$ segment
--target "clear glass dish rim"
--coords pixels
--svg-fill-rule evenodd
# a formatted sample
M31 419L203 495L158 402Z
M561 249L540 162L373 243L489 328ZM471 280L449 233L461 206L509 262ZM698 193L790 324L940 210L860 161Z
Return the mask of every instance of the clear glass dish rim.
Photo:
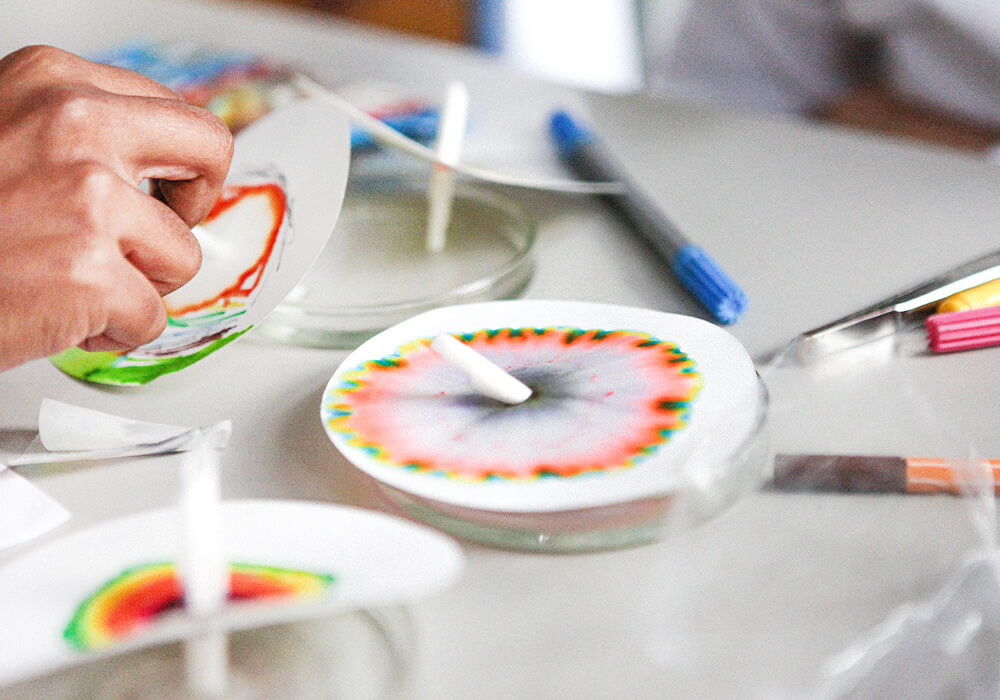
M365 318L377 319L386 316L415 313L421 310L452 304L476 296L513 276L521 269L530 269L532 253L537 236L537 222L524 205L481 184L459 181L456 185L456 198L463 198L485 204L501 212L516 225L511 229L521 234L522 244L508 262L487 276L467 283L447 292L409 300L384 304L348 305L333 307L316 304L305 304L283 301L274 310L270 319L304 317L333 319L342 318L360 319ZM363 177L348 185L348 197L353 189L367 185L378 191L406 192L415 196L423 194L423 186L416 177Z

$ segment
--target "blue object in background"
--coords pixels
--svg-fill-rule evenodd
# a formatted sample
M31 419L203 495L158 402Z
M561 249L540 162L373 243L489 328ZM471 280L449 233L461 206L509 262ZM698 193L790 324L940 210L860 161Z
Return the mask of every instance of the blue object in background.
M229 72L246 69L258 63L259 57L251 53L235 51L223 51L183 45L156 44L145 40L136 40L107 50L93 57L94 61L135 71L173 89L180 89L209 82Z
M382 119L384 123L408 137L421 142L428 142L433 140L436 136L439 123L439 111L434 108L428 108L416 112L392 115ZM354 152L374 149L379 145L377 140L367 131L357 126L351 126L351 147Z
M472 40L475 46L486 53L498 55L503 53L505 42L505 9L503 0L477 0L473 4L473 35Z

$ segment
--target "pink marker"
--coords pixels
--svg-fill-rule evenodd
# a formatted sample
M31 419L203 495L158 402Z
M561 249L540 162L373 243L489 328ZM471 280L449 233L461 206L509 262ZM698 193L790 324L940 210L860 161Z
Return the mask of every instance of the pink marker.
M990 306L977 309L934 314L926 320L926 328L931 350L936 353L941 353L985 347L1000 344L1000 306Z

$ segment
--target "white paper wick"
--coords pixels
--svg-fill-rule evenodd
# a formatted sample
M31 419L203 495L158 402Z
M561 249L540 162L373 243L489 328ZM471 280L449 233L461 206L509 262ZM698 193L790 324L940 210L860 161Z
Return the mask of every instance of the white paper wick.
M225 556L221 513L220 454L211 435L219 426L214 426L203 431L197 448L185 454L181 469L181 491L178 511L180 522L180 546L179 571L184 593L184 606L189 615L204 618L210 617L221 611L227 600L229 589L229 564ZM193 694L218 697L224 694L228 686L228 638L224 632L207 632L185 641L185 667L188 687Z
M135 420L43 397L39 411L39 439L47 451L81 451L131 447L158 442L177 436L189 430L188 427Z
M440 334L431 342L431 348L439 354L449 363L465 372L470 379L472 388L478 393L511 405L522 403L532 396L532 389L467 345L449 334Z
M455 173L453 168L459 161L466 131L469 100L467 87L461 82L452 82L448 87L445 96L435 149L437 161L433 166L428 192L428 212L426 238L427 251L434 253L440 252L445 248L447 228L450 220L455 188Z
M307 76L299 74L294 77L294 85L307 96L321 100L337 108L354 123L364 128L381 141L415 157L430 162L437 162L438 158L434 150L402 134L378 119L368 114L345 99ZM595 182L576 180L554 180L516 175L464 163L456 163L452 170L488 182L511 186L577 194L623 194L625 186L618 182Z

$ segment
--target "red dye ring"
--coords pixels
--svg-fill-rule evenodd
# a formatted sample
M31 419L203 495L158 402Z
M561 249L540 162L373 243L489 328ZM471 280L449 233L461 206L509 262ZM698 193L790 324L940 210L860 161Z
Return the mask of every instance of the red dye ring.
M396 354L368 362L342 375L340 384L329 393L323 411L328 428L384 465L468 480L568 477L629 467L652 452L686 426L702 381L693 361L674 344L630 330L588 330L558 327L486 329L456 337L533 389L533 396L523 404L506 405L476 394L466 375L429 348L429 337L406 344Z
M71 646L84 651L106 648L145 629L164 613L183 606L183 590L173 563L157 563L130 568L104 585L94 594L81 603L64 632L64 637ZM332 575L250 564L232 564L230 576L230 600L297 599L317 597L326 591L336 580Z

